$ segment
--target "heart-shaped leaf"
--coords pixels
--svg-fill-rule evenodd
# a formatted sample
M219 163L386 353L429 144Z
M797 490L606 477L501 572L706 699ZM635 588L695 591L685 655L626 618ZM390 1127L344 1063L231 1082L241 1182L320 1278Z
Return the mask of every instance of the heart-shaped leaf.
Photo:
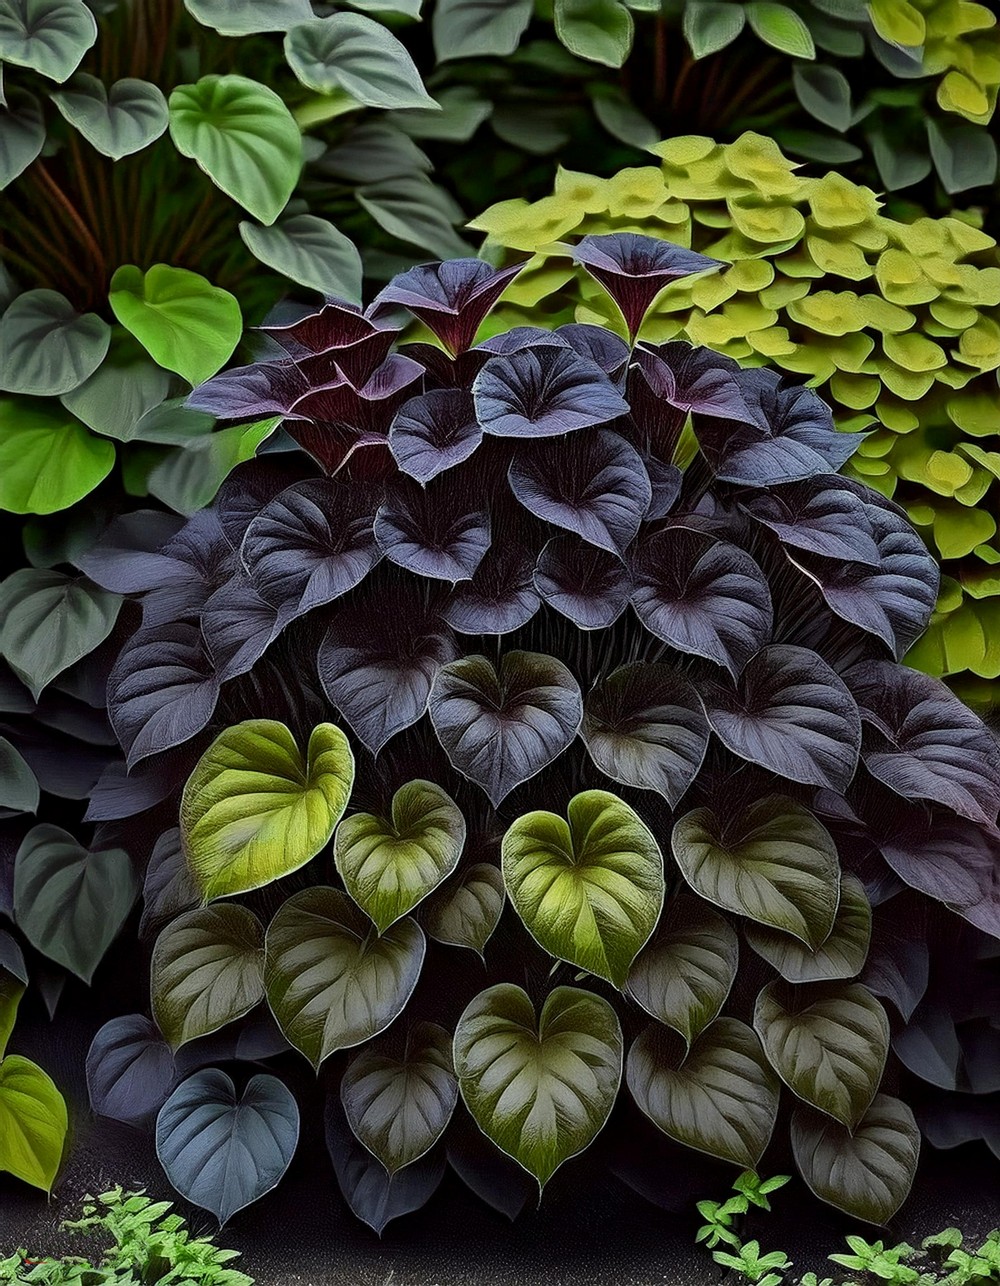
M474 404L470 394L463 388L432 389L406 402L393 420L389 436L389 447L401 470L421 483L426 483L438 474L463 462L474 453L482 440L483 432L476 420Z
M376 540L388 559L416 575L455 583L472 577L491 544L490 514L479 506L450 475L427 488L406 478L399 478L388 491L385 502L379 509L374 526Z
M197 908L175 919L160 933L153 951L150 967L152 1013L159 1028L173 1049L215 1031L249 1012L264 998L263 967L264 930L256 916L244 906L227 904Z
M161 406L166 398L171 386L171 373L149 359L130 336L119 331L113 338L109 354L94 374L80 386L61 398L62 405L95 432L123 441L132 441L140 431L140 421L149 412Z
M43 403L18 398L0 400L0 508L17 514L49 514L69 507L94 490L114 467L115 449L111 442L94 436L68 413L59 409L52 411Z
M883 918L874 925L871 945L861 980L876 995L890 1001L908 1023L927 991L930 971L930 951L923 935L923 926L918 924L899 925Z
M402 919L380 936L368 918L340 891L330 888L311 888L290 897L278 911L267 930L265 976L268 1003L287 1039L317 1067L332 1052L361 1044L383 1031L404 1009L417 982L426 949L423 933L413 919Z
M0 192L8 186L35 161L44 146L46 134L43 114L38 99L25 93L10 97L6 103L0 103Z
M889 1023L882 1005L861 984L842 982L816 983L798 987L782 981L770 983L758 994L753 1023L769 1060L782 1079L797 1096L852 1130L857 1127L871 1104L881 1082L889 1047Z
M38 807L40 794L39 783L33 771L20 753L9 740L0 736L0 810L35 813Z
M457 584L441 611L442 617L460 634L504 634L519 629L531 619L540 605L533 578L534 565L532 556L525 547L510 539L492 544L470 580Z
M193 159L218 187L266 225L272 225L286 204L298 179L302 164L302 138L297 124L280 97L272 90L258 82L238 75L208 75L189 85L175 87L169 98L170 132L179 153Z
M333 724L319 724L311 734L307 753L303 755L286 725L270 720L247 720L222 732L200 759L184 789L180 814L182 840L195 881L206 901L259 888L305 865L327 845L347 805L354 778L354 759L346 736Z
M222 1226L235 1214L273 1189L287 1170L296 1149L299 1133L299 1111L291 1092L272 1075L254 1075L240 1096L228 1075L214 1068L197 1072L176 1088L159 1113L156 1126L156 1151L170 1184L186 1199L214 1214Z
M830 834L808 810L784 796L772 795L757 801L740 814L722 820L707 808L698 808L679 818L672 831L672 850L683 875L697 894L715 905L796 937L814 951L831 935L840 898L840 871L836 846Z
M545 950L622 988L636 955L650 938L662 910L665 886L662 854L651 832L629 806L610 792L595 790L580 793L568 802L567 819L541 810L524 815L509 828L502 842L503 876L511 902L533 937Z
M879 1225L886 1224L906 1200L915 1175L920 1147L920 1133L910 1107L899 1100L879 1093L854 1132L812 1108L799 1107L792 1117L791 1140L796 1162L804 1180L819 1199L856 1218Z
M482 1201L513 1222L537 1193L537 1185L528 1173L483 1134L467 1112L457 1112L448 1131L446 1145L448 1163L465 1186Z
M466 822L461 812L443 789L428 781L414 780L401 787L393 796L390 819L370 813L358 813L344 819L337 828L334 851L337 869L351 897L371 917L380 933L412 910L456 868L466 840Z
M709 731L701 702L693 685L681 674L663 663L637 663L619 668L590 691L585 700L581 734L596 765L613 780L635 788L655 791L675 807L700 770L708 744Z
M0 1062L4 1057L9 1039L16 1023L18 1009L28 983L28 974L22 951L16 940L7 932L0 930Z
M679 1143L745 1168L756 1169L773 1131L779 1103L779 1080L767 1062L754 1031L734 1018L717 1018L695 1040L686 1054L682 1039L651 1023L631 1046L627 1062L627 1084L638 1106L660 1130Z
M600 367L567 347L541 347L490 358L476 377L473 387L477 418L486 433L505 437L528 438L551 437L609 422L628 412L628 405Z
M163 264L155 264L146 272L130 264L117 269L111 281L109 300L116 316L160 365L176 372L195 385L211 376L231 357L242 332L242 315L236 298L196 273Z
M451 1035L437 1024L422 1022L409 1029L404 1054L397 1058L392 1049L392 1042L381 1041L355 1055L347 1066L341 1084L341 1099L348 1122L355 1136L385 1167L391 1176L425 1155L441 1137L450 1120L458 1099L458 1085L453 1068Z
M116 160L142 150L162 135L167 130L168 114L166 101L158 87L146 81L130 78L118 80L108 90L96 76L79 73L67 88L52 95L52 99L65 119L78 130L97 151Z
M514 651L501 656L499 672L485 656L470 656L440 668L430 695L429 710L434 729L453 766L464 776L482 786L495 807L516 787L536 774L571 744L582 721L582 700L578 684L566 666L553 657L531 652Z
M19 847L15 864L14 897L16 923L35 948L61 965L90 985L95 970L129 914L139 889L129 854L119 848L89 853L68 832L47 823L33 827Z
M19 294L0 319L0 349L4 356L0 387L8 392L47 397L57 396L70 392L91 376L105 358L109 348L111 331L107 323L94 313L78 314L66 298L53 290L38 289Z
M444 263L421 264L398 275L377 295L369 314L375 317L402 305L429 328L451 355L461 354L470 347L481 324L506 287L521 270L522 264L497 269L479 258L454 258ZM550 332L538 332L543 341L556 342ZM399 173L398 163L386 177ZM487 351L495 351L488 340Z
M58 675L91 652L106 639L114 626L121 603L120 597L92 585L84 579L71 577L56 571L23 568L0 582L0 653L37 700L43 689Z
M266 266L304 287L351 301L361 300L362 265L359 252L353 242L329 221L311 214L301 214L285 219L270 227L262 227L243 220L239 226L240 236L256 259Z
M861 725L857 705L843 681L819 655L805 648L781 644L765 647L747 663L737 688L714 683L704 695L706 710L713 729L730 751L784 778L841 792L849 785L857 765L861 739Z
M68 1126L68 1115L65 1100L49 1076L38 1066L26 1058L10 1053L0 1061L0 1172L6 1172L46 1192L51 1191L60 1167Z
M241 36L263 32L284 31L313 16L309 0L184 0L186 8L198 22L228 36Z
M73 73L84 55L94 44L97 38L97 25L93 14L83 0L0 0L0 60L13 65L29 68L52 80L63 82Z
M729 994L736 975L739 954L738 937L726 920L697 899L683 894L673 900L660 923L655 936L637 956L628 974L627 992L651 1016L680 1034L688 1045L717 1017Z
M134 1014L113 1019L100 1028L91 1044L86 1061L86 1076L91 1107L97 1114L129 1124L142 1125L157 1113L175 1086L178 1077L172 1052L153 1023L142 1015Z
M144 907L139 932L143 938L157 927L198 905L201 901L200 894L191 875L182 847L179 829L175 827L161 834L154 846L147 866L143 890Z
M632 601L636 614L650 632L681 652L700 656L726 667L735 678L770 636L773 616L771 597L766 578L751 556L737 547L682 527L669 528L642 542L632 564L634 581Z
M825 476L758 493L742 504L755 520L773 531L783 544L829 558L872 566L878 566L880 556L864 504L849 485L836 478Z
M425 90L419 73L406 47L381 24L360 14L336 13L328 17L312 19L291 28L285 39L285 53L290 67L302 84L323 95L343 91L359 103L385 109L428 108L438 106Z
M534 587L544 602L570 619L581 629L597 630L609 628L626 609L631 591L631 579L627 569L618 557L570 535L553 537L547 542L538 558L533 577Z
M530 0L439 0L433 15L433 31L435 50L440 61L480 55L502 57L513 53L531 18L532 8Z
M872 912L862 882L854 876L846 874L841 877L840 899L833 927L825 941L814 950L788 934L751 921L746 922L743 927L746 938L752 948L788 981L794 983L809 983L857 977L864 968L872 932Z
M482 957L486 944L498 925L505 901L505 892L502 874L498 868L488 863L478 863L466 868L432 897L426 906L423 922L427 935L439 942L473 950Z
M565 1161L586 1149L604 1126L616 1098L622 1074L623 1039L618 1018L606 1000L580 988L558 987L547 996L539 1018L526 992L511 984L498 984L478 994L459 1019L454 1042L455 1065L464 1102L483 1133L537 1179L540 1190Z

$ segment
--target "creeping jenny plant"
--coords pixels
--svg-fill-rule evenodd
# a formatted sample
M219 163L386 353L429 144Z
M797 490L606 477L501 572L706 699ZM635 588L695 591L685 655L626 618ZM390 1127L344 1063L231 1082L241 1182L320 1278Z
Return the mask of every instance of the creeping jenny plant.
M890 1051L930 984L896 930L915 915L945 933L950 960L968 943L972 974L1000 937L995 880L1000 758L990 733L940 682L897 663L928 623L937 593L937 565L893 501L837 471L859 447L813 390L684 342L635 343L647 311L671 280L705 281L718 262L661 240L626 234L583 237L571 253L612 301L628 339L595 325L511 329L475 343L484 318L520 270L460 259L398 275L364 312L340 301L267 327L263 359L212 377L189 400L222 420L277 415L300 451L253 462L231 475L214 506L156 542L131 518L115 523L80 563L99 586L138 598L143 622L122 646L108 681L110 716L132 770L115 794L122 833L163 827L144 878L153 1014L116 1018L97 1035L87 1066L96 1110L155 1127L158 1154L173 1185L224 1220L278 1183L298 1143L299 1108L280 1072L304 1061L318 1072L336 1178L353 1210L376 1228L426 1201L449 1163L479 1192L512 1214L576 1154L628 1138L651 1136L744 1168L757 1165L776 1128L789 1135L800 1172L818 1197L867 1221L885 1221L906 1199L921 1139L905 1094L910 1061ZM399 344L407 313L437 340ZM286 1058L247 1077L239 1061ZM1000 1037L976 1030L977 1053Z

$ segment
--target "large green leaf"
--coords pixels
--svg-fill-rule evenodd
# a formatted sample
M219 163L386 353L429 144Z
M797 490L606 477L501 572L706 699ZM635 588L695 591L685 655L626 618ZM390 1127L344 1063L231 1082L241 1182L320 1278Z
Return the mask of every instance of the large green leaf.
M94 490L114 467L115 449L111 442L94 436L67 412L32 399L0 399L0 508L17 514L47 514L66 509Z
M454 1045L455 1065L464 1102L482 1132L535 1178L541 1189L563 1162L585 1150L602 1129L612 1109L621 1080L623 1040L618 1018L607 1000L580 988L558 987L547 996L539 1018L529 997L521 988L505 982L482 991L463 1012L456 1029Z
M95 76L79 73L67 88L52 95L53 100L64 118L79 131L96 150L116 160L142 150L162 135L167 130L168 116L166 100L158 87L146 81L130 78L118 80L109 89Z
M632 46L634 23L628 8L619 0L555 0L554 9L555 30L560 41L578 57L613 67L621 67Z
M192 515L210 503L229 474L237 465L254 457L259 447L274 431L281 420L274 417L249 425L238 425L212 432L203 432L203 416L191 411L187 416L165 416L155 428L160 440L190 435L185 443L152 469L147 478L149 493L181 514ZM147 415L137 427L137 438L152 439L153 432Z
M438 0L433 15L433 34L435 49L439 61L483 55L496 58L507 56L514 52L531 19L533 7L532 0Z
M427 934L436 941L473 950L482 956L487 942L498 925L505 900L505 893L502 872L490 863L478 863L464 869L442 887L427 903L423 921Z
M302 164L302 140L297 124L280 97L267 87L246 77L210 75L201 78L196 84L179 86L172 91L169 101L171 135L180 153L195 160L204 173L222 190L265 224L272 224L286 204L298 180Z
M341 1098L348 1122L357 1139L393 1174L426 1154L441 1137L451 1118L458 1099L458 1086L453 1067L451 1035L442 1027L422 1021L409 1030L402 1058L395 1055L388 1038L358 1053L348 1065L341 1083Z
M0 1061L0 1170L47 1192L51 1191L60 1166L68 1127L68 1116L65 1100L48 1075L27 1058L12 1054Z
M317 93L330 94L342 89L358 102L373 107L396 109L437 107L433 99L427 94L419 73L406 47L381 24L363 15L344 12L302 23L289 31L285 39L285 52L289 65L300 82Z
M782 1079L798 1097L852 1129L860 1122L878 1090L889 1049L889 1025L884 1009L868 989L856 983L834 982L798 986L782 981L770 983L758 994L753 1023L769 1060Z
M744 27L746 16L743 5L732 0L688 0L684 7L683 32L695 59L704 58L728 46L739 36Z
M95 432L123 441L130 441L137 435L142 417L163 403L170 389L172 378L168 371L150 359L131 336L120 329L113 339L108 356L94 374L80 386L60 399L63 406Z
M334 845L336 867L350 895L382 932L416 906L455 870L466 841L465 818L449 796L438 786L428 781L416 780L403 785L393 796L390 819L368 813L357 813L339 822Z
M138 891L138 884L129 855L120 848L88 853L71 834L51 824L40 824L28 833L17 852L14 874L14 912L17 925L35 948L89 984L97 967L130 912Z
M380 937L367 917L341 891L323 886L305 890L288 899L276 914L266 932L265 984L269 1005L288 1041L303 1053L315 1067L335 1051L362 1044L385 1029L403 1011L419 977L426 948L423 932L412 918L401 919Z
M240 36L264 32L285 31L312 16L312 9L309 0L183 0L187 9L198 22L228 36Z
M510 900L531 934L545 950L622 988L634 959L653 932L662 909L665 885L662 854L650 831L630 806L609 792L594 790L575 795L567 807L568 820L543 810L523 815L507 831L502 844L503 876Z
M179 815L182 840L195 881L206 901L259 888L305 865L326 846L348 803L354 776L354 760L347 738L334 724L320 724L311 733L307 755L303 755L289 729L277 721L260 719L244 721L222 732L202 756L185 786Z
M57 82L63 82L73 73L84 55L96 43L97 25L93 14L83 0L0 0L0 61L31 69Z
M796 1162L803 1179L818 1198L858 1219L881 1225L888 1222L905 1201L916 1173L920 1147L920 1133L910 1108L898 1099L879 1093L854 1132L825 1115L807 1107L799 1107L792 1116L791 1139Z
M79 386L96 370L107 354L111 333L110 326L94 313L79 315L65 297L53 290L36 289L18 296L0 319L0 388L9 392L47 397L64 394Z
M813 60L816 55L815 46L809 28L801 17L787 5L768 0L753 0L745 5L747 20L758 38L779 51L793 57Z
M360 186L353 192L359 204L381 228L393 236L420 247L427 253L440 258L469 256L473 252L457 233L454 226L464 217L448 192L434 184L424 173L409 173Z
M791 983L816 982L855 977L860 974L868 954L872 928L872 912L862 883L855 876L844 874L841 880L841 896L833 929L825 941L814 951L797 939L779 931L751 922L744 924L744 934L751 947Z
M12 96L6 104L0 103L0 190L4 189L18 177L40 154L45 142L46 132L41 107L37 99L27 94Z
M627 1083L638 1106L661 1130L676 1141L745 1168L755 1169L770 1139L779 1105L779 1081L766 1059L754 1031L734 1018L717 1018L696 1038L686 1056L682 1040L662 1027L650 1024L631 1047L627 1062Z
M360 255L354 243L327 220L307 213L283 220L269 229L243 220L239 226L240 236L251 252L260 262L300 285L328 296L333 295L360 303L362 295L362 267Z
M696 893L718 906L797 937L813 950L825 941L833 927L840 896L840 873L836 847L830 834L806 808L783 796L772 795L761 799L741 813L722 820L705 807L688 812L676 822L672 836L673 851L684 877Z
M0 583L0 653L36 698L52 679L92 651L107 638L115 624L122 600L118 595L99 588L83 577L72 577L56 571L23 567Z
M0 815L6 810L35 813L39 803L39 784L34 773L18 750L5 737L0 737ZM2 586L0 586L0 597L2 597Z
M193 384L199 383L217 372L233 354L242 332L242 316L238 301L228 292L213 285L199 274L164 264L154 264L146 273L134 265L124 265L116 270L111 282L109 301L117 318L139 341L159 365L179 374Z
M175 919L162 930L154 947L150 966L152 1014L163 1035L174 1048L215 1031L246 1014L264 998L263 970L264 932L261 923L249 909L240 905L226 904L195 909Z
M725 919L698 899L682 894L673 901L660 923L653 939L637 956L628 975L627 991L651 1016L680 1034L688 1045L717 1017L730 992L737 970L739 949L737 935Z

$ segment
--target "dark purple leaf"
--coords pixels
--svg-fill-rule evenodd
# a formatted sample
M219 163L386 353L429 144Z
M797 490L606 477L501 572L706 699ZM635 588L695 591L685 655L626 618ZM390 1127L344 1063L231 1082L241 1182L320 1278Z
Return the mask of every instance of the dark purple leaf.
M636 663L619 668L586 695L581 733L590 755L601 771L616 781L635 788L656 791L675 807L701 768L709 741L709 730L702 705L694 686L682 675L660 663Z
M262 598L280 609L283 624L319 606L330 602L359 585L382 557L372 530L382 491L355 483L342 483L328 479L308 479L285 489L268 502L248 526L240 553L253 585Z
M276 606L264 600L247 577L237 576L215 591L204 606L201 617L202 634L219 683L248 672L264 654L283 628L286 619Z
M435 680L428 707L436 734L456 770L485 790L495 807L513 790L549 764L571 744L580 727L583 710L579 686L567 667L551 656L515 650L501 657L499 670L484 656L469 656L441 668Z
M321 424L346 426L364 433L386 434L393 417L405 400L414 394L414 386L424 375L423 367L412 359L393 352L358 386L343 378L313 383L305 395L297 400L290 410L293 421L306 420ZM299 428L295 423L290 430Z
M569 344L574 351L596 363L616 383L624 373L630 357L629 347L619 336L601 326L578 323L569 323L558 327L554 333Z
M673 281L722 266L721 262L680 247L667 241L630 232L585 235L570 251L575 263L581 264L607 291L621 312L632 338L637 334L646 313L659 292Z
M290 486L314 477L314 467L299 452L279 456L256 457L239 465L229 474L216 496L213 507L224 533L234 549L239 549L251 522L273 499Z
M641 372L651 392L684 413L693 412L750 426L759 430L767 428L759 405L745 393L740 380L740 368L734 360L707 349L696 348L684 341L673 341L659 346L641 345L636 351L637 373Z
M700 656L726 667L732 675L737 676L749 659L769 639L774 619L768 582L752 557L737 547L683 527L671 527L642 542L633 561L634 590L631 597L634 610L649 631L681 652Z
M138 1125L146 1123L158 1112L176 1085L178 1077L172 1052L154 1024L142 1015L134 1014L113 1019L102 1027L94 1037L86 1059L86 1076L91 1106L96 1113L124 1123Z
M33 772L43 792L67 799L78 800L88 799L96 783L109 765L117 759L116 753L109 747L91 744L33 721L20 720L13 738L19 751Z
M893 912L875 917L871 943L861 982L877 995L892 1002L904 1019L908 1021L927 990L930 960L927 942L921 934L922 925L899 922Z
M628 413L628 405L598 365L567 348L547 347L491 358L476 377L473 386L477 417L485 432L501 437L530 438L558 436L576 430L606 423Z
M217 515L213 510L203 510L193 515L160 552L177 564L176 572L158 582L142 599L144 629L198 617L204 604L214 591L228 581L237 565L235 552L227 538Z
M389 560L419 576L454 582L471 579L491 544L490 516L485 509L477 509L468 489L453 474L426 488L406 478L393 482L375 519L374 534L379 546Z
M223 371L196 387L188 396L185 403L187 407L225 420L254 419L287 414L299 399L307 394L311 386L309 377L294 360L260 362Z
M927 1141L935 1148L950 1149L972 1142L984 1141L994 1157L1000 1160L1000 1095L978 1096L943 1093L934 1096L931 1102L924 1102L917 1114L921 1129Z
M143 908L139 932L142 937L146 937L177 916L201 904L202 897L190 873L182 846L179 830L175 827L162 833L156 841L147 866L143 890Z
M939 679L889 662L869 661L852 668L844 677L858 703L864 723L863 760L872 776L906 799L934 801L975 822L994 824L1000 807L1000 748L994 735Z
M880 562L880 552L873 538L871 525L864 505L851 488L836 477L821 477L790 484L753 497L744 503L744 508L753 518L773 531L783 544L831 559L874 566Z
M375 754L394 735L417 721L425 712L432 682L440 667L458 654L451 631L435 612L426 606L420 586L375 594L365 603L339 612L328 629L316 659L323 690L361 741Z
M242 1019L222 1029L191 1041L175 1052L175 1062L182 1076L201 1068L225 1062L262 1062L292 1049L267 1007L260 1005Z
M329 302L318 312L296 320L287 325L265 325L261 330L301 363L303 369L313 382L326 381L334 364L355 387L364 383L375 369L386 359L398 334L396 329L374 324L351 305L339 300Z
M162 802L180 783L176 776L166 769L161 757L155 764L145 763L130 773L122 759L113 760L102 773L90 796L84 820L90 822L117 820L134 816Z
M150 629L143 627L127 642L109 678L109 716L131 766L148 756L181 744L203 729L214 712L219 693L219 681L215 675L199 627L185 622Z
M536 349L540 347L552 347L566 349L573 347L567 338L554 331L530 325L523 325L514 327L486 339L467 355L480 354L480 367L487 360L486 356L509 355L528 349Z
M573 532L598 547L620 555L636 536L652 497L652 487L641 458L630 442L611 430L603 429L590 433L579 433L566 442L541 443L517 455L509 468L509 483L516 497L528 511L543 520Z
M679 498L683 482L683 474L677 466L665 462L655 456L645 455L642 460L651 484L652 493L650 505L646 515L647 521L655 521L665 518L671 511Z
M454 357L435 344L414 342L401 345L399 352L415 360L425 369L427 387L463 388L467 390L489 355L480 346Z
M504 540L495 540L470 579L457 585L442 609L442 617L459 633L476 635L509 633L520 628L532 618L540 605L533 578L533 558L517 540L505 536Z
M443 471L461 463L472 455L482 440L483 432L475 417L475 405L471 394L463 389L449 388L429 391L405 403L394 419L389 432L389 447L400 469L421 483L426 483Z
M469 258L419 265L397 276L379 293L368 311L370 316L378 316L392 306L403 306L427 326L453 355L470 347L480 325L506 288L524 265L520 264L497 270L482 260Z
M892 1050L907 1069L921 1079L940 1088L951 1090L958 1089L962 1078L963 1050L952 1012L933 997L925 997L909 1017L905 1027L893 1036Z
M77 566L100 587L113 592L128 594L147 591L171 579L183 578L188 574L184 565L178 566L176 560L158 553L177 533L185 521L178 516L153 510L140 510L116 517L95 544L75 561Z
M534 573L534 584L538 593L547 604L566 616L582 629L588 630L608 628L622 613L628 604L632 586L630 573L622 561L615 555L587 544L573 536L557 536L549 540L540 554Z
M708 717L714 731L731 752L786 779L843 792L856 771L861 739L860 717L854 699L842 680L818 655L806 649L785 645L771 645L764 648L747 663L737 687L714 683L703 695Z
M446 1152L448 1163L466 1186L481 1200L511 1221L517 1218L532 1197L537 1195L535 1183L525 1170L495 1146L460 1109L456 1115L446 1137Z

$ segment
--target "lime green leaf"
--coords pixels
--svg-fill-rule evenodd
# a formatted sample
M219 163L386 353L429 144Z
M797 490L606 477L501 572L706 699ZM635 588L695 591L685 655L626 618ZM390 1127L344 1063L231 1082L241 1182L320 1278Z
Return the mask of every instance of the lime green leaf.
M169 101L171 135L180 153L195 160L204 173L222 190L265 224L272 224L286 204L298 180L302 164L302 141L298 127L283 101L270 89L246 77L207 75L194 84L180 86L172 91Z
M308 88L326 94L342 89L361 104L388 109L426 108L437 106L425 89L419 73L404 45L378 22L360 14L337 13L303 23L289 30L284 43L286 58L297 79Z
M216 373L232 355L242 333L242 315L236 298L195 272L156 263L146 272L131 264L118 268L111 281L109 300L117 318L141 343L158 364L196 384Z
M19 94L16 98L12 96L6 104L0 103L0 191L5 188L17 178L40 154L45 142L46 133L41 107L37 99L28 94Z
M536 1178L541 1189L563 1162L586 1149L604 1126L616 1098L622 1072L623 1040L617 1015L605 999L579 988L558 987L548 995L539 1018L526 992L511 984L498 984L480 993L463 1012L454 1035L455 1066L463 1099L480 1129L492 1142Z
M79 72L67 89L52 94L52 99L65 119L78 130L97 151L116 160L144 149L167 130L168 114L166 101L158 87L145 81L132 78L118 80L109 89L95 76Z
M619 0L555 0L554 17L556 34L565 47L579 57L613 67L621 67L633 46L634 23L631 13Z
M746 14L741 4L723 2L715 0L689 0L684 8L683 33L696 60L706 57L728 46L739 36L745 26Z
M503 876L510 900L531 934L545 950L622 988L635 957L652 934L664 903L663 855L651 833L631 807L609 791L593 790L576 795L568 804L568 821L550 812L536 811L519 818L507 831L502 844Z
M52 80L63 82L73 73L84 55L96 43L97 26L93 13L82 0L0 0L0 62L29 68Z
M473 950L481 956L500 919L505 899L505 893L502 874L498 868L489 863L477 863L465 869L441 888L426 905L423 921L427 934L436 941Z
M68 508L88 494L101 483L114 466L115 450L112 442L93 436L68 413L33 400L0 399L0 508L18 514L48 514Z
M808 59L815 59L815 46L808 28L802 18L792 9L785 5L767 0L752 0L746 6L747 19L754 33L767 44L790 56Z
M305 214L292 217L270 227L262 227L243 220L239 226L240 236L255 257L262 263L299 284L328 296L332 295L361 303L362 268L360 254L352 241L328 221L313 215Z
M4 967L2 954L0 954L0 1065L6 1052L8 1042L16 1022L18 1009L26 989L26 982L13 974ZM2 948L4 934L0 933L0 948Z
M0 351L3 355L0 385L5 391L40 396L59 396L79 386L96 370L107 354L111 335L110 326L94 313L78 314L68 300L53 290L37 289L18 296L0 319Z
M889 43L906 48L917 48L923 44L926 36L926 26L925 21L918 7L907 0L868 0L868 12L876 32L881 38Z
M192 412L175 420L171 441L187 433L185 445L169 455L150 471L147 481L149 492L178 512L189 515L203 508L211 502L222 483L236 465L254 457L260 444L271 435L280 421L274 417L248 426L239 425L213 432L204 432L198 423L199 413ZM165 421L159 425L159 441L165 441L170 425ZM136 436L153 441L152 431L147 434L141 422Z
M18 750L5 737L0 737L0 810L36 813L40 795L39 785L34 773Z
M47 1074L29 1059L12 1054L0 1061L0 1170L47 1192L51 1191L60 1166L68 1127L68 1115L65 1100Z

